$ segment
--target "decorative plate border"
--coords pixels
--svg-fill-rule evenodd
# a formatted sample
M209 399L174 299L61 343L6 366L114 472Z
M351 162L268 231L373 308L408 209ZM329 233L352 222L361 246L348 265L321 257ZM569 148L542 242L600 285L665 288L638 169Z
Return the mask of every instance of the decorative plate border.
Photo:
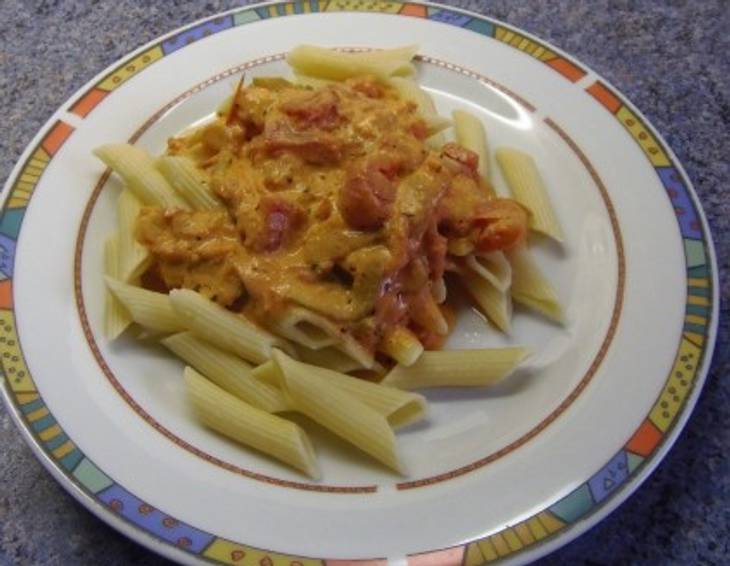
M684 246L687 274L687 298L683 331L671 371L660 394L646 418L619 451L587 481L561 499L523 521L466 544L409 556L408 566L474 566L513 556L555 537L598 511L657 456L676 426L681 425L688 400L704 380L713 344L711 337L716 315L717 301L709 237L683 171L664 144L626 100L599 79L584 90L617 119L644 152L674 206ZM27 157L19 172L8 181L9 191L0 214L0 352L5 398L22 426L60 474L90 497L93 502L105 506L148 536L202 558L222 564L312 566L386 566L384 559L347 561L287 556L229 541L180 522L138 499L110 478L78 449L49 411L29 374L16 329L12 286L16 244L25 212L34 190L49 163L73 132L75 128L60 120L53 123ZM233 27L275 17L318 12L362 11L423 18L466 29L507 44L537 59L574 84L588 73L578 64L535 39L491 19L447 7L388 0L297 0L248 7L194 24L125 60L71 104L67 110L83 119L110 93L159 59L191 43Z

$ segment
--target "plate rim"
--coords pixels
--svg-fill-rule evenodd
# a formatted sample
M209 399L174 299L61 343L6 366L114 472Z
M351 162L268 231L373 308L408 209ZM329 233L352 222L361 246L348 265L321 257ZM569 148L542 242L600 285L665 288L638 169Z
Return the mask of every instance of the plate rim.
M706 337L691 388L651 453L608 497L592 505L585 514L572 521L566 522L541 541L534 542L500 556L509 563L528 561L545 555L570 542L601 521L633 494L653 472L673 446L694 410L712 364L717 335L719 307L719 278L714 241L699 198L690 179L676 154L633 102L597 72L550 43L514 26L487 15L437 3L405 0L369 1L367 5L390 5L398 8L396 12L352 9L350 0L345 0L339 12L402 16L416 15L402 12L405 7L423 8L428 19L428 9L461 15L496 28L501 27L551 51L569 64L584 72L584 76L591 74L616 100L630 111L666 155L670 166L676 170L699 222L706 264L710 270L711 301L706 328ZM294 5L316 7L312 12L325 13L329 0L273 0L238 7L198 19L157 37L117 59L68 97L42 126L21 154L6 181L0 194L0 219L6 215L13 186L33 154L58 128L63 114L71 114L82 98L103 80L137 57L169 39L226 16L267 9L271 15L238 24L232 23L231 28L269 18L293 15ZM74 479L72 470L66 471L41 443L24 420L24 413L14 396L3 362L2 397L11 417L34 454L57 481L78 501L99 518L129 538L157 553L184 564L198 564L212 559L203 555L204 549L194 554L167 541L116 513ZM463 542L453 547L420 552L409 556L439 555L446 558L446 553L457 548L462 550L462 560L466 560L468 545L507 532L511 527L506 528L485 537ZM61 139L56 151L71 132L60 131ZM566 496L540 510L544 511L570 496ZM207 532L213 540L205 547L222 538ZM474 32L496 39L496 37L472 28ZM685 250L685 272L689 268ZM292 13L285 13L287 5L291 7ZM678 341L681 347L684 332ZM679 225L680 238L685 241ZM367 559L360 563L366 566Z

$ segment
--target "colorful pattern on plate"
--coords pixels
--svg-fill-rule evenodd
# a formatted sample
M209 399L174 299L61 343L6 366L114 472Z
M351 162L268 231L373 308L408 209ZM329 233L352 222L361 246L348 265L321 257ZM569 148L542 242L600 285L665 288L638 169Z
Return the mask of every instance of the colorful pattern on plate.
M705 360L705 353L713 308L712 277L707 238L686 180L659 139L619 95L598 80L584 90L618 119L649 159L673 204L684 243L687 272L687 302L683 335L672 370L658 399L647 417L621 450L588 480L560 500L523 521L465 545L408 556L408 566L475 566L515 554L564 530L597 510L650 460L679 419ZM385 566L385 560L328 560L287 556L222 539L180 522L145 503L113 481L79 450L54 419L39 394L24 362L15 325L12 295L12 283L15 248L26 207L49 162L75 129L61 120L50 128L14 179L0 218L0 361L10 397L35 440L71 481L130 523L155 538L217 563L270 566ZM579 65L541 43L488 18L448 9L404 2L369 0L299 0L263 6L250 7L191 26L123 62L69 106L69 111L84 118L111 93L158 60L194 42L231 28L270 18L318 12L364 11L425 18L466 29L511 46L547 65L574 84L588 74Z

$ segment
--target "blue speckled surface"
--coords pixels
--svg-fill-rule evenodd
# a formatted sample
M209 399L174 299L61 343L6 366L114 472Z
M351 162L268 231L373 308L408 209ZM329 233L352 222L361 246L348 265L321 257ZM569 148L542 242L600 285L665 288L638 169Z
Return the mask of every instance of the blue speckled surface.
M485 13L531 32L571 53L608 79L645 113L676 153L696 186L713 230L721 271L722 316L716 355L705 389L686 429L671 452L642 488L602 523L577 540L540 562L546 564L730 564L730 382L728 323L730 236L730 54L730 7L726 1L633 1L481 2L474 0L448 3ZM243 3L239 2L166 2L150 9L130 0L107 2L3 0L0 4L0 119L0 179L5 179L25 146L54 110L93 75L137 46L190 21ZM162 564L166 561L121 536L82 508L47 474L25 445L4 409L0 406L0 564L106 564Z

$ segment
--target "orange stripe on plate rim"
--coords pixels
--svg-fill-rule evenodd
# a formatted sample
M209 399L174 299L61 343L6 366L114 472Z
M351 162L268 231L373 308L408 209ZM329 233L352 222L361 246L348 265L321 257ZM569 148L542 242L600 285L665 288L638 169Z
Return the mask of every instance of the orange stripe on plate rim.
M7 279L0 282L0 309L12 309L13 305L12 284L12 279Z
M400 14L403 15L418 17L427 18L427 10L425 6L418 5L412 4L406 4L401 8Z
M109 93L100 89L94 88L87 93L72 106L70 111L75 114L83 118L85 118Z
M586 72L576 65L562 58L548 60L546 63L548 65L572 82L576 82L585 76Z
M585 90L598 101L612 113L615 114L620 108L622 104L620 100L604 85L600 81L597 81Z
M626 445L626 450L644 457L649 456L654 450L662 438L662 434L658 428L649 420L645 420Z
M41 145L46 152L51 156L55 154L74 130L74 128L68 124L62 121L58 121L54 126L41 143Z

